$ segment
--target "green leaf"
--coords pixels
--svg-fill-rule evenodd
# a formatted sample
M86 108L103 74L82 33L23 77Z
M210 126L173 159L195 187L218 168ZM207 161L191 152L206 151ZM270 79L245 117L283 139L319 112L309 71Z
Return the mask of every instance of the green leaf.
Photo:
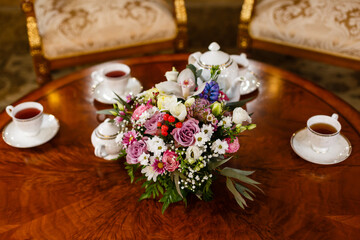
M133 183L135 177L134 174L140 165L138 164L129 164L125 162L124 165L125 163L125 169L126 169L128 174L130 177L131 183Z
M114 92L113 92L116 96L116 98L113 98L123 104L127 109L130 109L131 107L127 102L122 99L119 95Z
M193 73L196 78L196 71L197 71L196 67L192 64L189 64L185 67L189 69L193 72Z
M230 102L225 105L225 107L229 108L231 111L235 109L237 107L241 107L243 106L248 102L254 99L256 97L252 97L247 99L246 99L235 102Z
M235 178L237 178L238 175L241 175L248 176L255 172L256 171L246 171L233 168L226 167L221 170L221 174L223 174L223 175Z
M115 110L113 109L104 109L106 110L102 110L96 111L97 114L112 115L111 111Z
M164 191L163 197L158 201L163 203L162 212L163 213L170 204L170 203L174 203L182 200L183 198L179 195L173 182L170 182L167 187L165 193Z
M214 169L220 166L230 160L233 156L229 157L229 158L217 161L216 160L209 163L209 165L210 169Z
M241 195L250 200L253 201L253 199L250 195L249 193L251 193L254 197L255 195L252 191L245 187L235 182L235 187L236 189Z
M244 209L244 205L247 206L246 203L246 201L244 199L236 189L234 186L234 185L231 179L227 177L226 181L226 185L232 194L234 195L235 199L240 207Z
M256 185L260 183L253 180L248 177L246 177L254 172L255 171L245 171L237 169L225 167L224 169L220 170L220 173L225 176L228 177L234 178L240 181L248 184L256 188L262 192L264 192Z
M167 209L170 204L170 202L165 202L166 203L163 203L162 209L162 213L163 215L166 209Z
M138 201L140 201L151 197L151 192L150 191L146 191L146 192L142 194Z
M179 174L178 172L174 172L174 182L176 189L178 193L181 197L182 198L184 198L181 193L180 188L178 183L179 181Z

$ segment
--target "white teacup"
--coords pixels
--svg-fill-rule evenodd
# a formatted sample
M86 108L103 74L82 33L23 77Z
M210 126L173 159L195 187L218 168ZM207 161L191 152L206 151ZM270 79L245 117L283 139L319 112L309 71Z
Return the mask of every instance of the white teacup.
M130 77L130 67L124 64L119 63L115 63L106 66L99 71L99 72L101 76L104 80L105 87L113 92L114 92L120 96L124 94L125 93L127 84Z
M6 111L9 116L12 117L16 127L26 136L35 136L39 133L41 126L43 118L43 107L40 103L34 102L24 102L14 107L10 105L6 107Z
M338 120L338 115L334 113L332 116L322 115L316 115L308 119L307 124L307 133L313 150L318 153L326 153L332 145L336 144L337 139L339 135L341 129L341 125Z

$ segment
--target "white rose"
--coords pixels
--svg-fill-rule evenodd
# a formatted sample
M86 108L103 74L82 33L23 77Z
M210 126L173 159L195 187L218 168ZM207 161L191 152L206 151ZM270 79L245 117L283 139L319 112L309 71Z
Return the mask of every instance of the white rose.
M201 152L200 148L194 145L189 147L188 146L186 153L186 158L188 159L192 159L196 160L200 158L201 154Z
M176 103L171 105L170 108L170 113L176 118L181 121L183 121L185 118L187 114L186 108L184 104L180 102L178 102Z
M171 106L176 104L177 102L177 97L173 95L160 95L157 99L157 105L160 110L170 110Z
M233 114L233 122L236 124L240 124L244 121L246 121L250 123L251 123L251 118L248 114L247 111L246 111L240 107L238 107L234 109Z

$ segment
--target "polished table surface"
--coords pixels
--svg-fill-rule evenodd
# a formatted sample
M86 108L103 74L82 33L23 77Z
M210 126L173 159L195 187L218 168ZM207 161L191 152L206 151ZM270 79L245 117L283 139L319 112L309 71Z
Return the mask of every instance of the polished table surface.
M328 91L281 69L251 60L254 70L262 82L260 90L252 94L255 98L246 105L247 110L253 113L252 117L258 128L244 133L240 139L241 149L227 165L245 170L256 170L251 178L262 183L263 194L255 189L256 197L243 211L225 186L224 178L219 177L213 185L214 199L208 203L191 196L186 207L182 202L171 205L162 216L161 209L162 205L155 200L137 201L143 191L140 183L131 184L123 164L124 160L106 161L94 156L90 135L104 117L96 115L96 110L110 107L94 101L91 90L93 82L90 76L91 72L102 67L98 65L54 81L31 93L15 104L25 101L37 101L43 104L46 113L50 113L60 120L60 130L54 138L44 145L27 149L18 149L7 145L4 141L0 141L0 239L216 239L360 239L360 113ZM307 119L312 115L321 114L331 115L338 112L343 134L351 141L353 147L351 156L343 162L333 165L317 165L303 160L294 153L290 145L290 138L294 132L305 127ZM157 82L164 81L164 73L174 66L178 69L185 68L188 55L183 54L129 59L120 61L131 66L133 76L139 78L146 90ZM12 120L2 111L0 118L1 129Z

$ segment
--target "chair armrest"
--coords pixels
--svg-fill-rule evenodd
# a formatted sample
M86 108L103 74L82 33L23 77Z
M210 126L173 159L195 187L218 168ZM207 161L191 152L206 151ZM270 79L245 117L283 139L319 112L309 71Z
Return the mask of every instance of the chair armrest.
M21 5L21 7L26 16L26 24L29 43L30 47L31 55L33 56L37 54L42 54L42 44L37 25L35 13L34 8L34 0L22 0Z
M26 17L26 24L29 43L30 49L30 53L33 58L34 67L37 74L37 79L38 83L43 84L51 79L50 70L50 65L48 61L44 58L43 51L41 37L39 33L34 8L34 0L22 0L21 5L21 10L25 13Z
M249 48L251 42L251 38L249 34L249 25L253 16L255 4L256 4L256 0L244 0L242 6L240 13L240 17L238 27L238 46L241 51L247 51Z
M175 48L180 51L186 50L187 46L187 37L188 39L187 30L187 14L184 0L173 0L175 15L178 32L175 44L176 44Z

